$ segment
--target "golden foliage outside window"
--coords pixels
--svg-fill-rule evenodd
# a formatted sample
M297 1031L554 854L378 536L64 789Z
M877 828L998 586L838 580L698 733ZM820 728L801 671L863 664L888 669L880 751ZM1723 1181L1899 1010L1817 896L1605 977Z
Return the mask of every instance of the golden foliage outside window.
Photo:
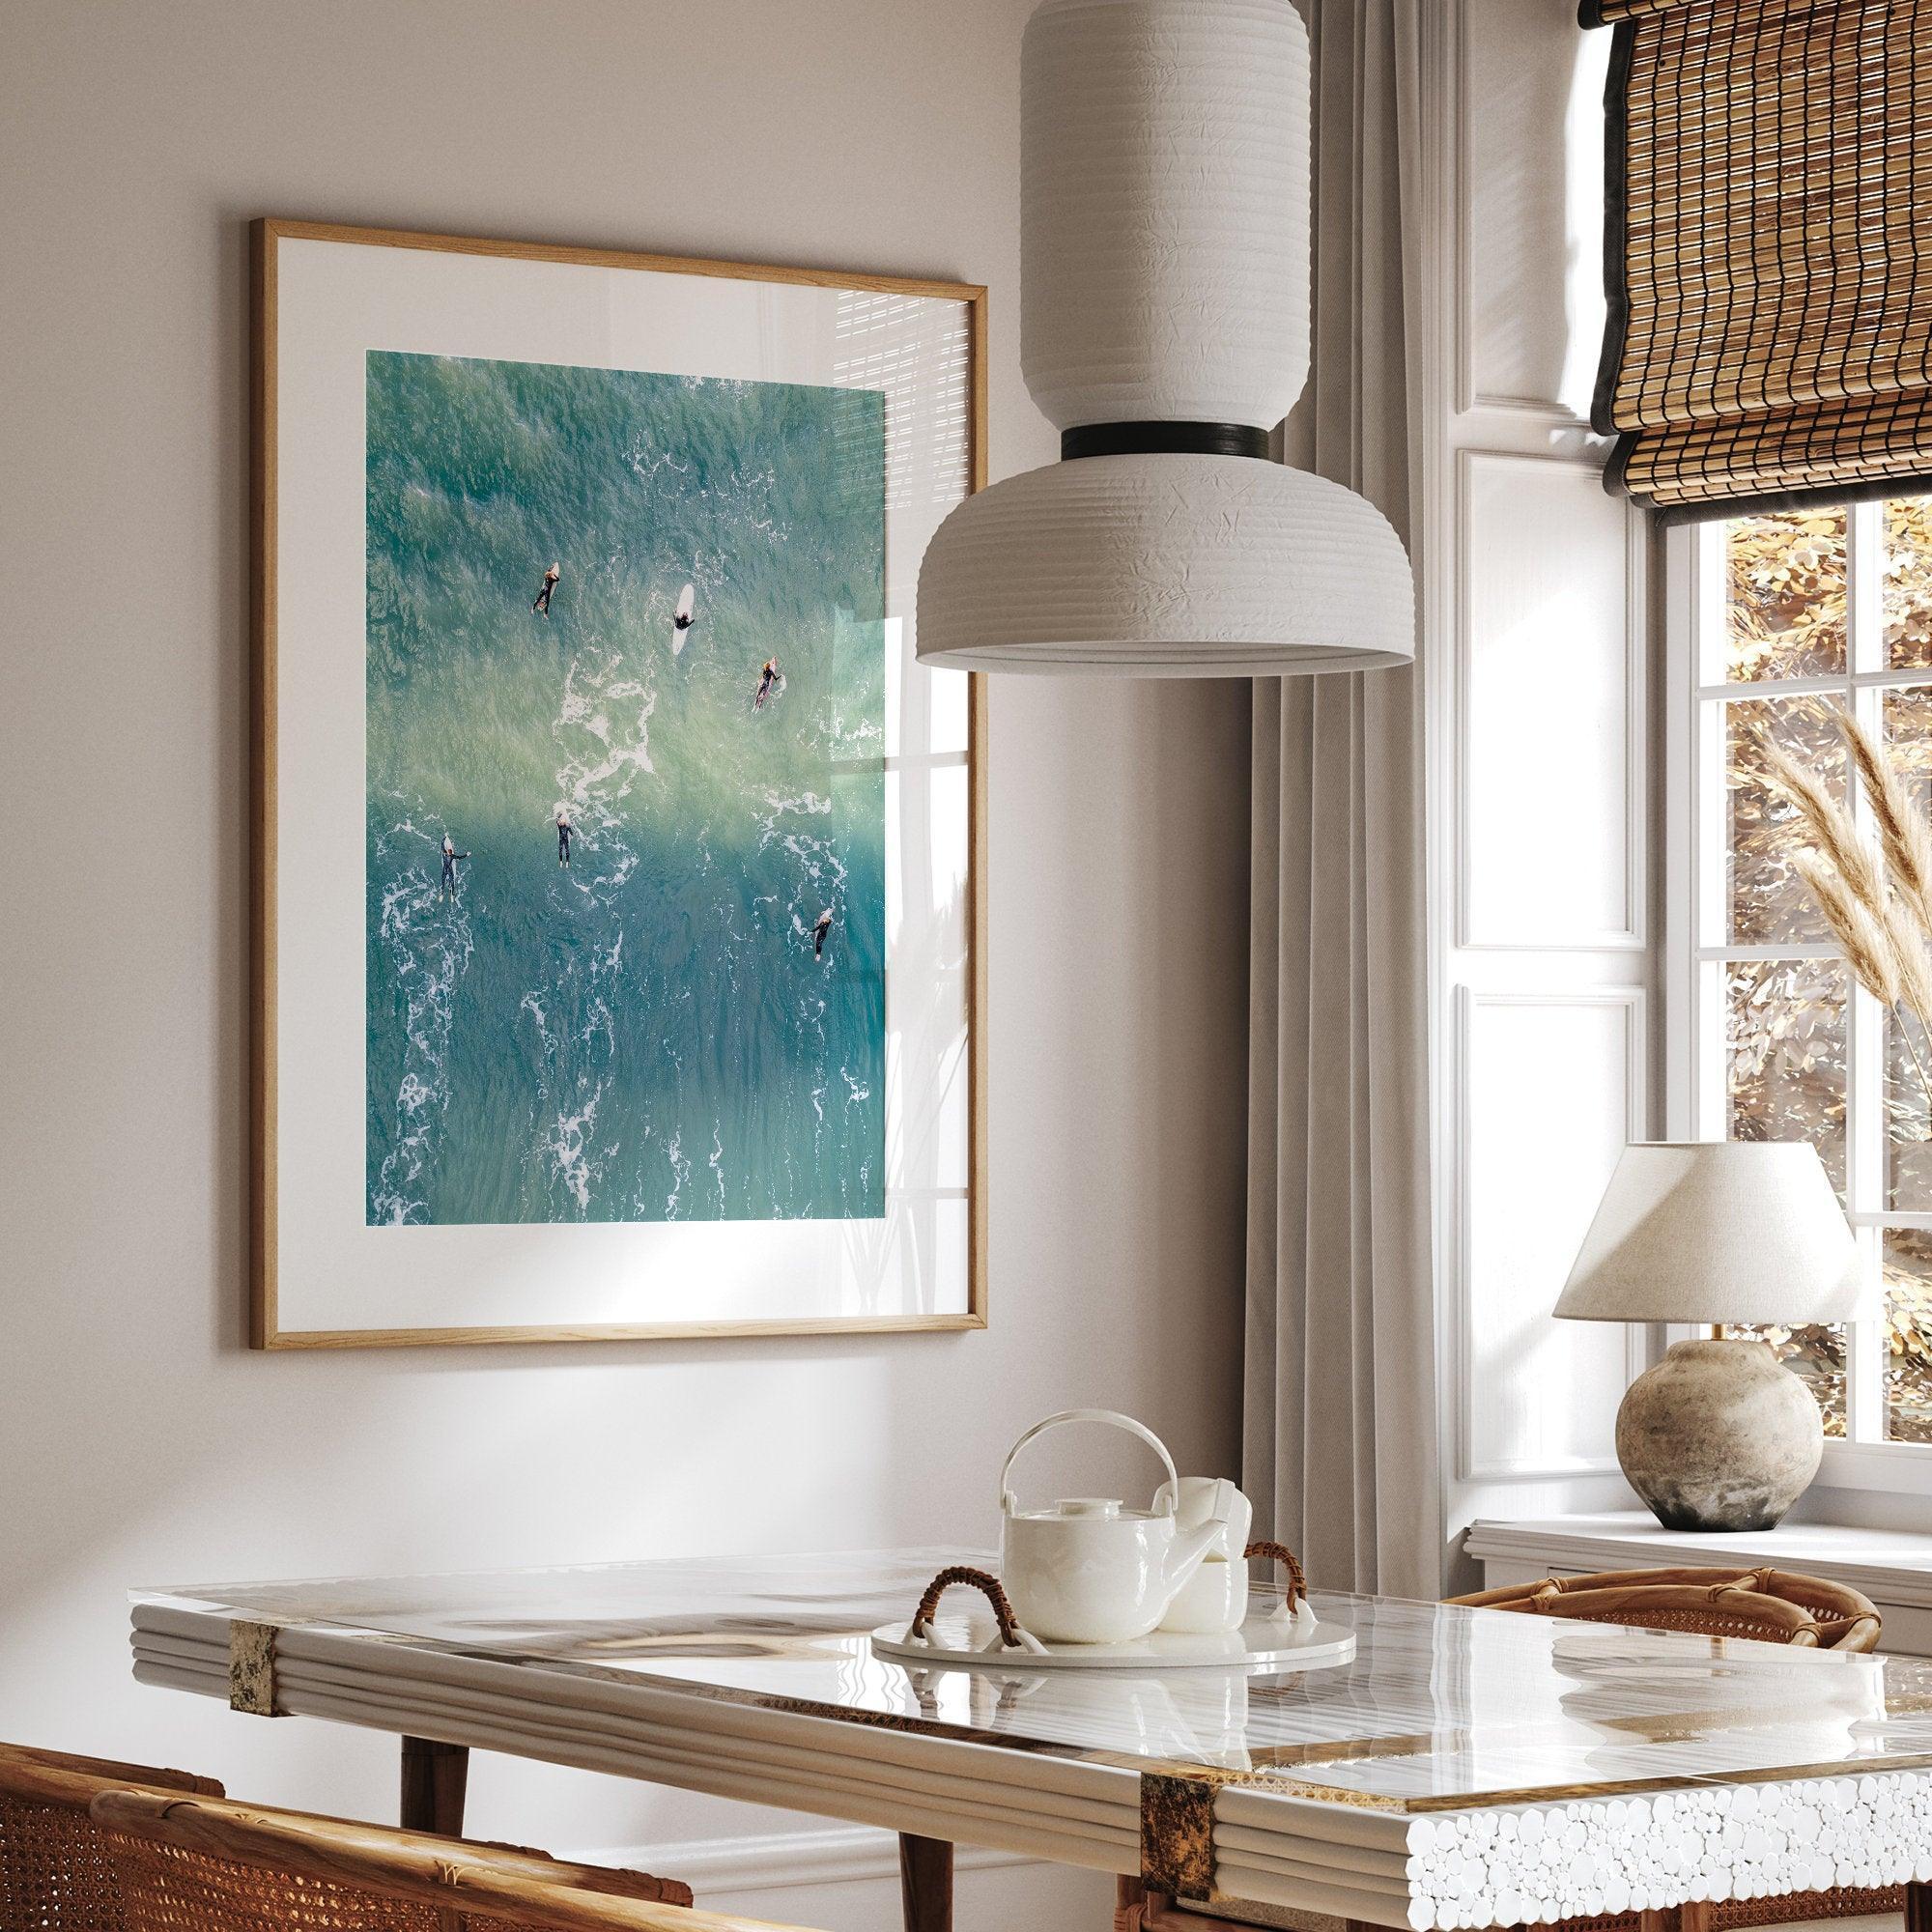
M1725 587L1728 676L1734 681L1841 675L1845 671L1847 645L1847 515L1841 509L1786 512L1740 520L1727 526Z

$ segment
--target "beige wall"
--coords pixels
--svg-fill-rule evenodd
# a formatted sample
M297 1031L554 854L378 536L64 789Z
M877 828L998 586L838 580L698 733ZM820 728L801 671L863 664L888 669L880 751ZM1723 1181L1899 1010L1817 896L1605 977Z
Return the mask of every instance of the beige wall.
M1235 1471L1239 1335L1247 688L1000 681L991 705L991 1331L964 1337L261 1356L242 1349L245 945L244 223L258 213L959 276L992 285L992 462L996 476L1053 453L1016 367L1016 60L1026 0L0 0L0 1736L191 1764L254 1797L381 1814L392 1801L392 1748L369 1733L247 1719L129 1682L123 1592L158 1581L989 1537L997 1453L1036 1414L1079 1400L1134 1409L1168 1434L1182 1465ZM538 1768L479 1764L475 1828L528 1842L619 1845L772 1826L731 1806Z

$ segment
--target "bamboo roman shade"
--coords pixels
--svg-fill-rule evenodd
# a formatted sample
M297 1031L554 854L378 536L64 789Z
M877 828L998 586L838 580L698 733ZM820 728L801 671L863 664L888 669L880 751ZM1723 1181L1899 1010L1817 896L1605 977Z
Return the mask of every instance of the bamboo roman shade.
M1765 503L1932 490L1932 0L1583 0L1582 23L1615 25L1609 87L1606 266L1610 317L1593 413L1597 429L1619 439L1610 480L1673 519L1734 513Z

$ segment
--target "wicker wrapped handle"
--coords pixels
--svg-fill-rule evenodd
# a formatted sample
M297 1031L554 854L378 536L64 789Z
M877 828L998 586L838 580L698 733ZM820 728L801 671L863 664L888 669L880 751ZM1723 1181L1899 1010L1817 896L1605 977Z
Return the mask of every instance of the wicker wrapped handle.
M944 1591L958 1584L977 1588L986 1597L994 1612L1003 1645L1008 1648L1025 1648L1017 1617L1000 1582L989 1573L973 1567L956 1565L942 1569L924 1589L908 1631L909 1637L930 1638L932 1619Z
M1286 1545L1273 1541L1262 1540L1249 1543L1243 1552L1244 1559L1261 1558L1279 1563L1285 1569L1284 1608L1292 1612L1296 1605L1307 1600L1308 1593L1304 1575L1298 1560Z

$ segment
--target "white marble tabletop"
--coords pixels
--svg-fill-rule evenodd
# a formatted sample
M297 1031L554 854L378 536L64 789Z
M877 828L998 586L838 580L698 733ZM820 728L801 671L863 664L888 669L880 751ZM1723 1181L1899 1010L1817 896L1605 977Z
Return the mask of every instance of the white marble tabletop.
M1213 1879L1203 1895L1261 1900L1416 1928L1518 1922L1717 1897L1932 1877L1932 1662L1849 1656L1317 1592L1318 1614L1357 1633L1352 1661L1299 1672L1192 1669L1122 1675L928 1669L873 1655L867 1632L910 1611L925 1580L961 1552L927 1548L880 1555L647 1563L463 1577L329 1580L137 1592L133 1612L136 1674L151 1684L227 1696L231 1628L276 1624L276 1708L613 1771L961 1841L995 1844L1121 1872L1142 1868L1142 1803L1151 1787L1201 1792L1212 1815Z

